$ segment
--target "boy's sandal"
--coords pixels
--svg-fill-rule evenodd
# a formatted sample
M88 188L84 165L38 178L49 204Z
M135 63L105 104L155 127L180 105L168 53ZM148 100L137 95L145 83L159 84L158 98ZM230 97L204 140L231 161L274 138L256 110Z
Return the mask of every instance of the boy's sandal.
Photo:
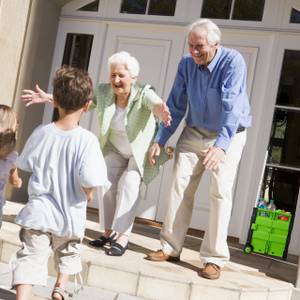
M115 241L116 233L115 231L111 236L107 237L103 236L100 236L99 238L89 242L89 246L90 245L97 248L103 247L105 245L109 243L110 244L111 244Z
M57 300L60 298L54 298L54 294L59 294L61 298L61 300L70 300L72 298L72 294L67 291L64 289L59 287L55 287L52 292L52 295L51 296L53 300Z
M113 243L109 249L107 249L106 254L110 256L122 256L124 254L128 247L128 242L127 245L124 247L118 243L114 242L116 243Z

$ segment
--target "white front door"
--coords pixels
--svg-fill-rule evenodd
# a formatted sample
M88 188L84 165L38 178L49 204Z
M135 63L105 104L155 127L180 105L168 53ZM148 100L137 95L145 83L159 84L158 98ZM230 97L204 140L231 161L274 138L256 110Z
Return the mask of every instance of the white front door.
M165 102L168 94L171 88L176 71L178 62L183 54L184 44L184 32L182 28L173 28L166 26L140 24L140 26L128 23L116 23L64 20L60 22L56 43L54 58L52 66L51 76L52 78L55 70L63 64L69 64L87 69L91 75L95 87L98 83L108 82L108 76L107 62L109 57L114 53L120 51L127 51L137 58L140 64L140 74L138 80L141 83L147 83L152 85ZM140 195L141 200L138 212L138 216L154 220L156 219L159 195L161 188L161 173L151 184L147 189L142 184ZM81 125L89 129L97 135L98 131L98 121L95 113L88 113L81 122ZM50 105L46 105L44 116L44 123L50 122L53 117L53 109ZM99 202L95 200L89 206L97 208ZM49 91L51 91L51 80L49 86Z

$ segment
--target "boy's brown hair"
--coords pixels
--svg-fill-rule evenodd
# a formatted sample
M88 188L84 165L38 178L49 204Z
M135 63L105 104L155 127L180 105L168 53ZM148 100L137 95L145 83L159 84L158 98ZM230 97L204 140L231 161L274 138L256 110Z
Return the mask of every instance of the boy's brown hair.
M16 138L17 120L16 116L12 109L9 106L0 104L0 159L4 159L14 150L16 143Z
M55 102L68 113L81 109L88 101L92 100L92 96L93 88L92 81L89 75L86 71L76 68L68 66L64 66L56 71L53 81L53 97Z

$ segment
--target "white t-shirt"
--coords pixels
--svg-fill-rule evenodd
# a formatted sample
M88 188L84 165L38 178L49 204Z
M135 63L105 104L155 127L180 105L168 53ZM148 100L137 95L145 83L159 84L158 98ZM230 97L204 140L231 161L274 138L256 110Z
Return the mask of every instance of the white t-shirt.
M116 105L116 110L111 122L110 127L110 131L109 140L114 147L123 155L127 157L133 156L131 146L129 142L125 126L126 108L120 108L120 107Z
M82 187L108 186L107 171L99 143L95 135L79 126L71 130L64 131L60 129L53 123L41 126L36 129L29 138L20 156L17 160L17 167L28 172L32 172L28 186L29 201L16 217L16 223L24 227L54 233L55 235L69 237L83 237L85 228L87 199Z

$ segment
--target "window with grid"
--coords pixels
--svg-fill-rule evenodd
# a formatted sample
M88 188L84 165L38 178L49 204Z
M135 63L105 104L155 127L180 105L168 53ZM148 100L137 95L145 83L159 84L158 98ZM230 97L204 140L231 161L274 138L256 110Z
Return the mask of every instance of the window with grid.
M291 11L290 19L290 23L300 23L300 10L296 9L297 8L292 8Z
M97 0L95 1L93 1L79 8L78 11L94 12L97 12L99 8L99 2L101 1Z
M300 185L300 90L300 50L285 50L282 66L281 74L278 91L268 149L268 155L264 175L261 195L268 195L269 199L274 199L276 205L279 209L283 209L295 213Z
M61 65L67 65L81 69L88 70L89 66L90 58L93 42L94 35L90 34L72 33L67 33L63 57ZM52 121L56 121L59 116L57 108L55 108L52 117Z
M152 15L171 16L175 16L176 0L122 0L120 9L120 13L129 14L135 14Z
M201 15L202 18L219 19L239 20L246 21L262 21L263 14L265 2L265 0L203 0Z

